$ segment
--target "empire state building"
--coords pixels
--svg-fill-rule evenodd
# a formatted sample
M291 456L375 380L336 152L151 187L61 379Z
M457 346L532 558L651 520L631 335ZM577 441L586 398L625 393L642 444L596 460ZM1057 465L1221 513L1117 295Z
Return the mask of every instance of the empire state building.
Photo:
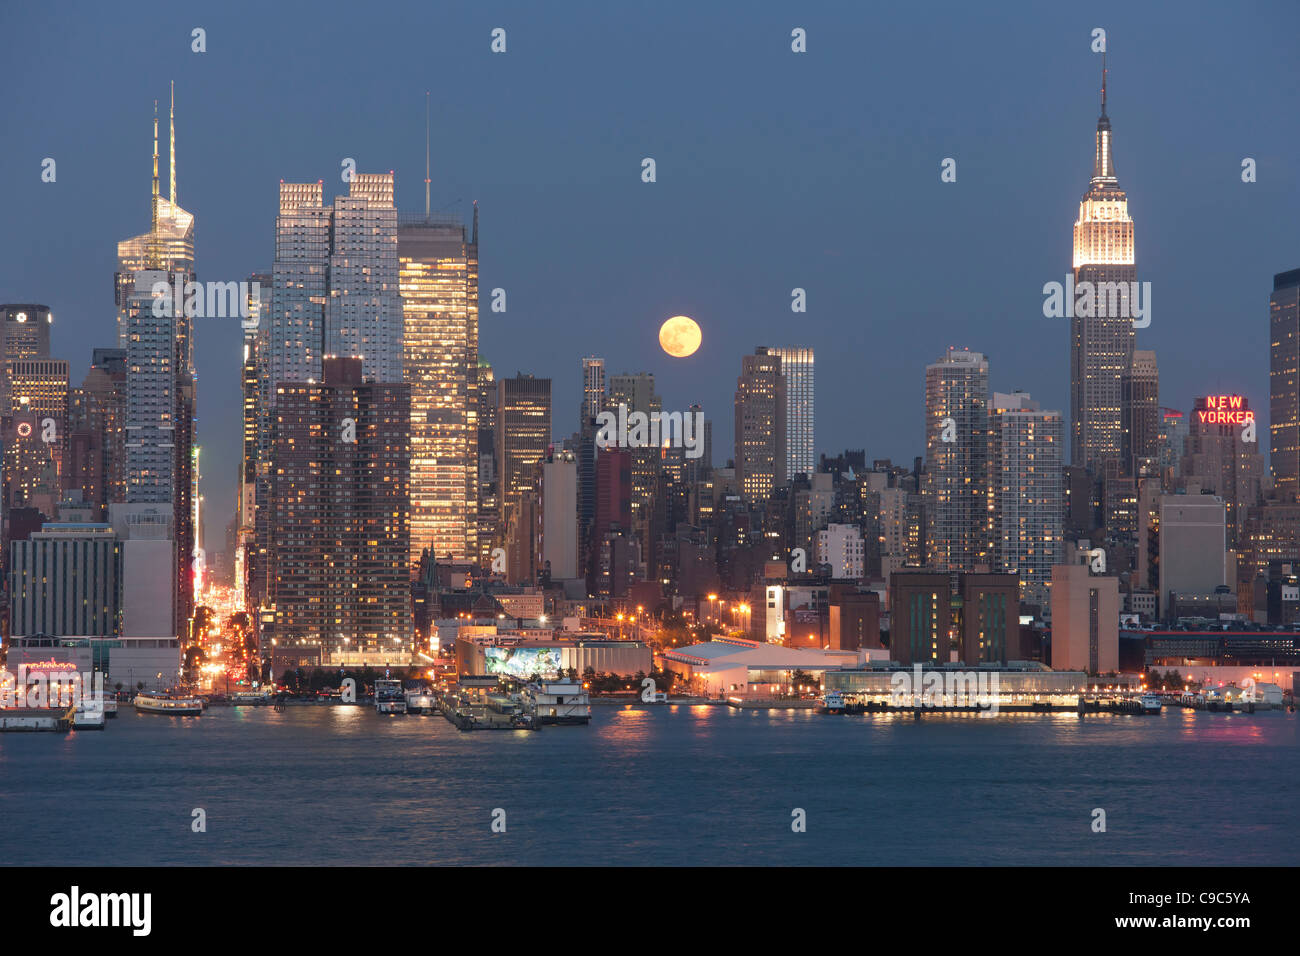
M1104 460L1121 458L1123 439L1122 380L1132 365L1135 343L1133 323L1125 291L1122 309L1075 309L1070 331L1072 462L1100 474ZM1106 111L1106 71L1103 64L1100 117L1097 124L1094 169L1088 190L1083 197L1073 235L1073 265L1076 290L1085 281L1101 292L1110 282L1127 291L1136 280L1134 226L1128 212L1126 193L1119 187L1113 164L1110 121ZM1094 313L1087 316L1077 315L1081 310ZM1107 297L1097 295L1099 303Z

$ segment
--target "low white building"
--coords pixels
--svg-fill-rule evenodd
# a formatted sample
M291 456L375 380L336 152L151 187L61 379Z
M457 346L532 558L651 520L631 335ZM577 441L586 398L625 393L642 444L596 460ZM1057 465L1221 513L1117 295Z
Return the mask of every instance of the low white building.
M824 671L859 666L872 660L887 660L889 651L865 649L854 651L806 649L734 638L719 637L712 641L667 651L663 655L664 667L678 676L690 692L704 696L767 697L791 694L795 670L811 675L819 680Z

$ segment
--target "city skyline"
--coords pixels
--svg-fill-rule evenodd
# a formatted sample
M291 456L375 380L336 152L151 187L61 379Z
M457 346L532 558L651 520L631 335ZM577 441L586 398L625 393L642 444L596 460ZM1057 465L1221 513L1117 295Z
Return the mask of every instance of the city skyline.
M433 97L433 207L466 217L476 198L490 227L480 286L510 295L506 313L483 312L480 352L503 376L522 370L557 382L556 407L575 407L580 385L568 370L580 355L603 355L610 375L643 368L655 374L666 408L699 403L719 427L718 448L731 447L728 375L712 375L766 340L806 345L819 352L818 453L865 446L869 456L908 462L918 452L916 412L862 419L858 407L918 406L917 370L933 357L933 340L983 351L1003 374L999 387L1025 389L1049 408L1069 408L1058 363L1038 361L1039 353L1060 355L1066 322L1041 318L1041 287L1069 270L1067 231L1091 154L1101 58L1087 49L1088 23L1038 11L1023 18L1039 46L1015 72L1035 71L1033 90L959 39L965 14L953 9L936 38L955 58L917 88L872 104L875 124L844 110L835 122L863 148L856 172L832 163L817 179L833 189L784 188L772 176L795 143L737 141L707 154L709 165L761 145L731 178L708 176L670 148L663 104L631 82L646 131L584 160L537 137L536 124L510 111L515 156L534 157L551 188L545 208L510 184L519 177L480 144L493 141L473 110L498 116L515 55L531 66L555 43L554 28L519 10L508 53L492 58L487 31L456 15L444 55L479 77L471 101ZM1181 88L1206 76L1184 53L1193 27L1098 11L1109 35L1109 111L1122 144L1120 170L1137 221L1142 277L1155 283L1155 315L1139 342L1161 355L1161 405L1189 410L1197 394L1243 393L1257 410L1267 407L1260 334L1224 336L1225 317L1257 326L1271 276L1295 266L1278 252L1295 197L1285 189L1292 137L1251 90L1261 82L1283 96L1295 78L1220 71L1191 98ZM327 79L320 90L342 118L296 142L278 128L268 130L260 159L215 148L225 95L197 74L222 46L194 55L180 42L155 77L132 77L103 113L114 118L111 132L91 124L97 174L116 184L70 249L61 235L0 248L23 280L3 280L5 302L45 302L56 316L52 354L67 359L78 382L94 347L113 345L97 270L122 236L145 232L146 146L153 98L166 104L166 77L175 76L182 202L199 223L195 240L202 279L230 282L270 267L276 182L325 179L327 196L347 191L330 164L354 156L360 170L396 170L398 211L418 209L423 151L423 92L435 84L403 71L393 80L379 119L347 121L353 93ZM234 509L239 439L237 322L198 320L195 334L207 541L220 542ZM650 245L595 256L606 267L588 279L581 303L559 288L575 285L575 269L520 257L564 205L584 255L609 214L629 215L653 236L687 209L716 223L670 254ZM25 173L12 155L0 161L11 176L36 178L44 155L59 159L58 180L20 194L18 215L40 227L87 200L87 171L38 114L21 123L43 145ZM771 214L784 215L818 241L778 249L783 267L754 274L727 244L742 223L731 206L759 182L768 184ZM698 319L705 344L692 359L643 361L661 319L682 312ZM841 32L800 14L811 39L807 62L820 81L850 76ZM788 53L787 18L769 10L738 28L772 58ZM907 113L924 131L913 146L885 143L883 156L873 154L871 130ZM947 236L992 213L1002 219L995 255ZM1192 184L1222 216L1208 235L1178 212ZM783 67L768 109L807 123L788 99L809 82ZM1242 44L1276 42L1253 25L1228 24L1214 47L1239 56ZM688 66L665 87L706 77L707 44L677 39ZM883 335L903 359L862 378L854 367ZM595 177L605 203L585 203L565 184L578 168ZM987 197L1015 173L1018 215L995 212ZM1009 129L999 110L1017 105L1041 116L1031 136ZM893 166L897 189L865 206L872 174ZM1213 113L1222 150L1195 151L1203 112ZM927 261L945 264L940 299L920 292ZM1222 264L1222 278L1189 277L1198 254ZM57 76L31 96L44 109L65 92ZM963 294L981 273L996 311ZM638 164L644 155L657 157L658 182L641 183ZM1259 181L1242 183L1239 164L1246 155L1258 160ZM940 182L940 160L957 159L957 182ZM808 313L790 313L790 292L807 291ZM67 37L71 51L93 63L100 54ZM920 27L898 12L891 28L904 35ZM207 26L210 36L231 36L220 13ZM626 23L617 13L601 13L615 37ZM48 269L55 263L79 278L55 283ZM905 224L900 240L882 243L885 227ZM997 135L999 163L987 157L990 129ZM945 231L925 228L935 214L952 223ZM599 46L586 50L595 64L611 54ZM853 259L872 263L865 282ZM1277 70L1259 55L1255 70ZM1215 338L1213 354L1196 346ZM697 111L679 122L704 122Z

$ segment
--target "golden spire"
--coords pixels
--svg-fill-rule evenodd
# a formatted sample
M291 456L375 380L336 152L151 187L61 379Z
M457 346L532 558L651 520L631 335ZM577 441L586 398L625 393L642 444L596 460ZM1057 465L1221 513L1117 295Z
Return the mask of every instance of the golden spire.
M176 160L175 122L174 105L174 81L171 81L170 130L170 145L169 149L170 163L170 201L173 207L177 204Z
M161 267L158 244L159 180L158 175L158 122L157 99L154 105L152 175L152 217L149 247L148 263L149 269L157 269Z

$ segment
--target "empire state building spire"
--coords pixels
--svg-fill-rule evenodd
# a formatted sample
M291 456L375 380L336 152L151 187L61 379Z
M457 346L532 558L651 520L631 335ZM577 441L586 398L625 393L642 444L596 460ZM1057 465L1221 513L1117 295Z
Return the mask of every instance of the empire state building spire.
M1092 181L1093 185L1118 183L1115 175L1111 150L1111 130L1110 121L1106 111L1107 89L1107 71L1104 51L1103 53L1103 78L1101 90L1101 111L1097 126L1096 139L1096 151Z

